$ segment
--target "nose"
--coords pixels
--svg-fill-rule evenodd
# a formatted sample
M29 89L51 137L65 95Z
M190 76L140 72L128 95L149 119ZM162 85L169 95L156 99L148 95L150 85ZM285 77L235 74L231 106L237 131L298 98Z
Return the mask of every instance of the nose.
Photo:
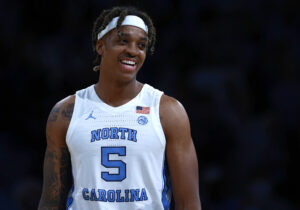
M133 43L129 44L131 45L127 45L126 51L127 53L130 57L134 57L138 55L139 51L138 47Z

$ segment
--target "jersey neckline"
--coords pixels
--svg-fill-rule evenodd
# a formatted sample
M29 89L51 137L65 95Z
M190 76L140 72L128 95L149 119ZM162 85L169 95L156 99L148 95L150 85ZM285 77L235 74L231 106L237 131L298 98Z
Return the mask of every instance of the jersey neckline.
M133 98L124 104L121 105L116 107L109 105L102 100L101 99L97 94L95 88L95 86L96 84L91 85L90 88L92 93L91 95L93 99L101 104L101 106L108 110L112 110L115 111L119 110L121 111L129 107L141 98L142 95L148 85L145 83L139 93Z

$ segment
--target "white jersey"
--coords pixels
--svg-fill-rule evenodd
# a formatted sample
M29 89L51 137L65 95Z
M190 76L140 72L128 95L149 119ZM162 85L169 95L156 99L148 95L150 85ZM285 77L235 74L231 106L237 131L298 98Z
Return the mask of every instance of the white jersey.
M71 156L73 180L74 184L67 202L67 208L74 210L95 210L99 209L112 210L152 210L169 209L171 195L165 162L165 155L166 139L161 124L159 114L159 105L162 92L146 84L137 96L127 103L118 107L112 107L103 102L97 95L93 85L85 89L76 92L76 96L73 114L66 136L66 140Z

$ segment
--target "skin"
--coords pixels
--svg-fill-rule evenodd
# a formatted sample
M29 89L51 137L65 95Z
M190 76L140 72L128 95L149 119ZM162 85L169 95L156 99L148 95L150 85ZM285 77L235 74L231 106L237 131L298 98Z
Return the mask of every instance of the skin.
M191 136L189 120L186 112L183 106L175 99L169 96L163 95L160 104L160 119L166 138L167 143L166 146L166 157L168 165L170 171L171 181L175 203L175 210L197 210L201 209L199 193L198 172L198 163L196 153Z
M132 26L121 26L120 34L114 29L97 42L96 49L101 58L99 80L95 87L96 92L103 102L111 106L117 107L126 103L136 96L141 90L144 85L136 80L136 76L145 61L147 46L147 35L142 29ZM166 151L166 157L170 172L176 210L201 210L198 185L198 164L195 149L191 137L189 119L182 105L175 99L169 96L163 95L160 104L160 118L167 142ZM65 140L66 133L72 116L75 98L74 95L66 98L55 105L50 114L48 119L46 131L47 137L47 146L44 164L44 180L42 196L38 209L65 209L65 206L68 192L71 186L71 164L69 152ZM123 59L129 59L136 62L136 68L131 71L126 70L119 61Z
M71 165L70 156L65 140L67 130L73 111L75 96L71 96L57 103L53 108L49 115L46 127L47 146L45 154L44 163L44 177L42 194L38 209L41 210L58 210L66 208L66 204L67 196L72 184Z
M106 103L112 106L119 106L129 101L139 93L143 85L136 80L136 76L143 64L146 57L147 34L141 29L133 26L122 26L121 36L119 37L116 29L111 31L103 37L103 39L98 40L96 48L100 56L101 54L100 75L99 80L95 87L95 89L99 97ZM125 71L120 64L120 60L125 58L131 59L137 62L135 70L131 72Z

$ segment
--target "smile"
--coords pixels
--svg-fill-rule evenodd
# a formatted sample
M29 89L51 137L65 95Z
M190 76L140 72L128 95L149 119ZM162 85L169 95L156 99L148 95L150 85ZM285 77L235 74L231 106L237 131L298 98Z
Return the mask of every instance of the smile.
M121 63L126 65L135 66L136 64L136 62L131 60L124 60L126 59L120 61Z
M129 58L125 59L121 59L120 62L123 70L125 70L127 72L133 72L135 71L137 66L137 62L135 60L131 59L127 59Z

